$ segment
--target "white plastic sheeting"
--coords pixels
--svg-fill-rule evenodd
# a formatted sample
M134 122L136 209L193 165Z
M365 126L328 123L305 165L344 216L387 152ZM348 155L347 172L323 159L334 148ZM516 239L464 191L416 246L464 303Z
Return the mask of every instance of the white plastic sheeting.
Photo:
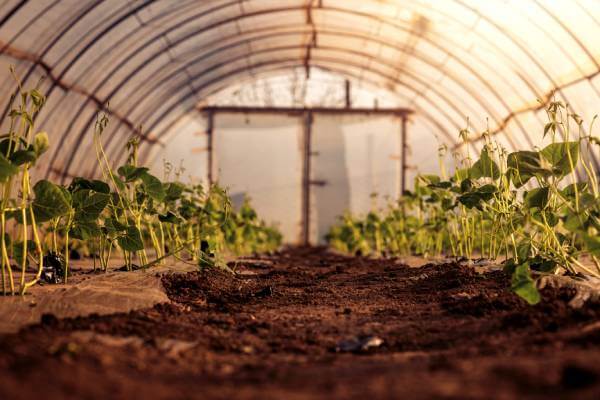
M310 239L313 243L321 240L339 215L346 211L356 214L364 214L375 208L383 206L391 199L396 199L400 191L400 120L396 117L342 115L326 115L316 113L313 118L312 133L311 181L321 183L311 187Z
M302 190L302 138L303 130L300 117L270 115L218 114L215 118L213 135L214 165L215 178L220 184L227 188L235 203L240 204L244 196L249 197L260 216L270 223L277 224L287 241L295 242L299 240L301 234Z
M311 127L310 176L308 217L310 243L322 242L330 227L343 212L365 213L374 208L383 207L400 193L400 121L398 117L388 116L331 115L314 112ZM229 191L236 205L240 204L245 196L249 197L263 219L278 225L288 242L303 242L303 203L304 193L303 178L305 125L303 115L287 115L245 113L241 114L215 113L213 126L214 178Z
M467 116L474 133L489 129L508 150L538 145L545 120L543 108L552 97L570 104L574 111L588 121L600 110L600 0L126 0L5 0L0 3L0 91L0 113L6 117L10 96L17 86L7 70L12 64L27 88L47 76L40 89L48 95L48 105L35 121L49 133L53 146L44 161L37 166L39 175L67 179L71 175L91 175L98 172L91 154L91 128L96 112L110 102L111 123L103 138L109 155L117 165L125 159L124 145L140 124L143 128L141 158L161 169L163 157L178 165L180 158L195 160L186 164L188 174L203 179L206 173L202 152L190 150L205 146L203 115L196 108L205 104L288 105L337 105L343 99L341 80L350 79L356 104L412 108L415 112L409 126L409 166L427 172L435 172L438 141L453 151L465 151L458 143L458 130L465 127ZM315 95L311 87L334 88L332 92ZM481 143L475 136L472 145L475 150Z

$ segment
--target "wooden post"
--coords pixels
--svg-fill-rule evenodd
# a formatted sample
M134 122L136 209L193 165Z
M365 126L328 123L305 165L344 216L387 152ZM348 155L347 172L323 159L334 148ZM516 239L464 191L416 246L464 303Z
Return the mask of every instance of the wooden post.
M207 128L206 132L207 136L207 177L209 185L211 185L214 183L213 168L213 140L214 118L214 113L211 111L207 111Z
M351 108L351 84L350 80L346 79L345 82L345 106L347 109Z
M400 196L402 196L406 189L406 179L407 159L406 161L407 155L407 117L403 115L401 118L401 160L400 158L401 165L400 174L401 172L400 191Z
M304 115L303 154L303 165L302 188L302 242L305 246L310 244L310 197L311 175L311 141L313 117L312 111L306 111Z

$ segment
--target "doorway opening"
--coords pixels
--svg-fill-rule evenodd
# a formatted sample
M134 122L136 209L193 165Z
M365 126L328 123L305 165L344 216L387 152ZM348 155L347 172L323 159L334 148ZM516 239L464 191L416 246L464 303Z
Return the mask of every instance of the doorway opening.
M277 223L287 242L306 245L322 243L325 235L341 212L365 213L375 207L381 207L397 198L406 188L406 162L407 120L412 111L404 108L371 109L314 107L315 108L211 106L199 110L206 116L208 138L207 175L208 183L218 182L229 190L234 202L240 204L247 195L259 213L268 221Z

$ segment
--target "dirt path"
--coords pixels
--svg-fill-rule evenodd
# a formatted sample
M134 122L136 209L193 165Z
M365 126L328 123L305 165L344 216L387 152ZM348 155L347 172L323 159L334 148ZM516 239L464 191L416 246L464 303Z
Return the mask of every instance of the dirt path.
M25 329L18 335L0 336L0 398L13 399L117 398L318 399L466 398L497 399L549 398L600 399L600 305L588 305L575 311L566 305L573 293L568 290L544 289L544 303L531 308L508 291L508 279L500 271L481 276L469 268L451 265L408 268L391 260L374 260L337 256L320 249L294 249L237 266L244 274L234 279L216 271L168 276L162 279L172 303L132 313L59 320L47 314L40 325Z

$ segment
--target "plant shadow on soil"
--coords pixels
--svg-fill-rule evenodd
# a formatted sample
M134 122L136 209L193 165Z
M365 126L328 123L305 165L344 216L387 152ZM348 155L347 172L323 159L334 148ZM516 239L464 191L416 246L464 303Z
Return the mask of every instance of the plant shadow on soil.
M240 274L235 278L215 270L163 277L163 284L172 302L131 313L62 319L45 314L40 324L23 329L19 334L0 336L0 392L5 399L46 398L199 398L232 399L433 398L555 398L600 399L600 305L591 303L575 310L566 305L574 293L569 289L543 289L543 301L533 308L509 291L509 277L500 271L482 274L458 264L430 265L412 269L393 259L380 260L335 255L322 248L291 248L279 253L237 263ZM369 337L381 338L383 343L368 350L338 352L340 342Z

